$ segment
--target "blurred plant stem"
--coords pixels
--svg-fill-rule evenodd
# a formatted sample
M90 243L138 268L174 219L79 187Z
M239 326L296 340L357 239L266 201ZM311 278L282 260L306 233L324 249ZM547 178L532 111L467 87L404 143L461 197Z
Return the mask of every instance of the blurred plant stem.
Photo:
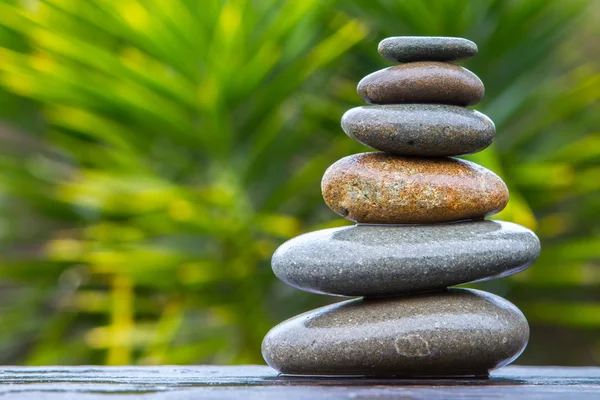
M134 299L133 286L133 282L129 277L118 275L114 275L112 282L112 294L113 298L111 315L112 319L111 324L108 330L109 336L107 364L112 365L126 365L131 363L132 359L131 348L132 336L134 325L134 309L133 305Z

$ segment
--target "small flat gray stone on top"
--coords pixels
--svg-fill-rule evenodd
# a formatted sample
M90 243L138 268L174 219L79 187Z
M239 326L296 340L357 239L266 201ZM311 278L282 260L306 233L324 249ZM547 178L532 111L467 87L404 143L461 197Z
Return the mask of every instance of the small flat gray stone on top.
M402 297L371 299L361 298L342 302L310 311L285 321L272 329L264 339L262 349L264 358L271 367L285 374L304 375L415 376L487 376L489 371L510 363L522 352L528 342L529 326L523 314L510 302L490 293L466 289L451 289L441 292L431 292Z
M391 37L384 39L379 43L378 48L379 53L385 58L393 61L402 62L429 61L455 61L469 58L476 55L478 51L477 45L473 42L464 38L450 37L408 36L400 36L398 37Z
M434 156L456 156L474 153L482 150L492 144L495 134L495 126L491 119L476 110L458 106L435 104L398 104L396 105L378 105L358 107L351 109L344 114L341 121L341 126L346 134L357 141L372 148L394 154L403 155Z
M289 240L278 248L272 259L273 270L277 277L288 285L310 292L351 296L382 296L438 289L464 283L494 279L520 272L532 264L538 257L541 246L536 235L528 229L513 223L498 221L480 220L476 221L428 225L359 225L321 230L305 234Z

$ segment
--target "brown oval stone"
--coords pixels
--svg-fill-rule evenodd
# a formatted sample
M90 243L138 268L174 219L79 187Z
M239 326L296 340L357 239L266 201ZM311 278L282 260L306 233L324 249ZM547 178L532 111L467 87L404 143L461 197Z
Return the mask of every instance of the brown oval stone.
M441 62L415 62L398 65L377 71L363 78L358 85L358 94L366 103L385 104L414 103L439 103L466 106L478 103L484 95L484 86L481 80L472 72L462 67L452 64Z
M464 160L452 158L425 158L396 156L383 153L362 153L346 157L336 162L325 172L322 182L322 191L325 202L335 212L350 220L361 223L400 224L436 223L483 218L501 211L508 203L508 191L506 185L496 174L474 163Z

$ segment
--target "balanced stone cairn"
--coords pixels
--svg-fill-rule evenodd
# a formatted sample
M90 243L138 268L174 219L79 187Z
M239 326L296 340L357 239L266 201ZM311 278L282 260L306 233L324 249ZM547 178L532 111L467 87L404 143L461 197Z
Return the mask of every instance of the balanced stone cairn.
M508 202L508 188L496 174L472 162L450 157L477 152L492 144L496 126L487 116L465 107L478 103L484 95L484 87L477 75L451 62L477 55L477 46L467 39L444 37L390 37L379 43L379 52L385 58L402 63L370 74L358 83L358 93L365 102L373 105L350 109L342 118L342 127L347 135L361 143L381 151L351 155L336 162L326 171L322 181L323 198L331 209L358 225L322 230L302 235L283 244L273 255L272 266L278 278L290 285L309 292L360 297L317 309L292 318L273 328L263 340L263 356L269 365L284 374L301 375L415 376L428 377L488 376L490 370L506 365L520 355L529 340L528 322L518 308L505 299L483 291L447 287L464 283L494 279L517 273L529 267L539 255L540 243L534 232L513 223L483 219L502 210Z

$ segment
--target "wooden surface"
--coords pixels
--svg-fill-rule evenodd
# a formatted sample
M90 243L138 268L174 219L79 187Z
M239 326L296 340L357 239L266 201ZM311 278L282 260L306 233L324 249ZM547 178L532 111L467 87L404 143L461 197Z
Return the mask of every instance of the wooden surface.
M307 399L471 399L479 398L540 399L600 399L600 367L506 367L494 373L490 379L416 379L314 378L280 377L267 366L237 366L89 367L0 367L0 399L145 399L282 399L286 400Z

